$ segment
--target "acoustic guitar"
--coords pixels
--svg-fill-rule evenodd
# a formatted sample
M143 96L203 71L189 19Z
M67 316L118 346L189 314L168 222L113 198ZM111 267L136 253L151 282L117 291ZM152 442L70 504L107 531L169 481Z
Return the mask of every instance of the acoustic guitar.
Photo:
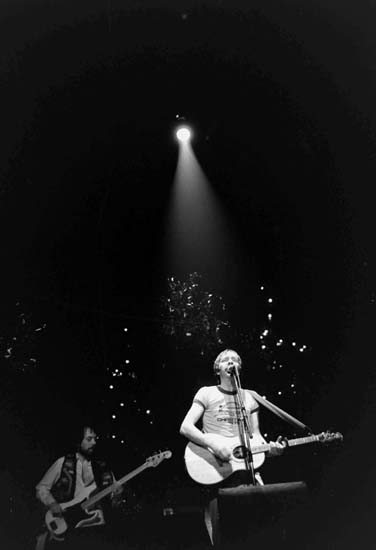
M216 484L231 476L235 471L247 469L245 461L248 451L242 443L239 437L225 437L218 435L218 442L225 440L231 451L231 456L229 462L224 462L217 458L211 450L191 442L186 446L184 458L187 471L191 478L198 483L206 485ZM342 441L343 437L339 432L334 433L326 431L319 434L295 439L285 440L287 447L291 447L313 443L329 443L335 441ZM254 435L251 441L251 450L254 469L258 469L263 463L265 459L265 455L270 449L270 444L266 443L260 436Z

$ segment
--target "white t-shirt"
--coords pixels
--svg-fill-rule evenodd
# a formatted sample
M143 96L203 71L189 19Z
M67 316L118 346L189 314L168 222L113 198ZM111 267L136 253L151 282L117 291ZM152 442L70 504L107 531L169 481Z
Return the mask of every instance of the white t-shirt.
M240 409L236 399L236 391L231 392L223 389L218 386L205 386L200 388L194 397L193 402L200 403L204 408L204 413L202 418L203 424L203 431L207 433L214 433L231 437L239 435L239 429L238 425L240 416ZM249 390L241 390L245 408L248 415L258 410L258 404L251 394Z

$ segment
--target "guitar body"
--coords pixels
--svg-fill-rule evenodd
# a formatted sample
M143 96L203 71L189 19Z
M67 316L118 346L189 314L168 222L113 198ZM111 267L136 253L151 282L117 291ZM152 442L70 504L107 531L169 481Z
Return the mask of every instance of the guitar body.
M70 501L59 504L63 510L63 517L55 516L51 511L47 511L45 518L46 526L53 536L61 536L70 528L94 526L103 523L103 518L101 510L88 510L83 508L82 505L91 494L95 493L93 486L89 486L79 495Z
M224 480L238 470L246 470L245 456L247 452L239 437L224 437L218 435L218 441L226 440L226 444L231 448L232 454L229 462L222 462L209 450L190 441L186 447L184 458L187 471L191 478L198 483L208 485L216 484ZM257 454L252 453L254 469L259 468L263 463L265 459L265 452L260 452L260 446L264 445L268 451L268 445L264 443L261 437L255 435L251 441L251 450L257 446Z

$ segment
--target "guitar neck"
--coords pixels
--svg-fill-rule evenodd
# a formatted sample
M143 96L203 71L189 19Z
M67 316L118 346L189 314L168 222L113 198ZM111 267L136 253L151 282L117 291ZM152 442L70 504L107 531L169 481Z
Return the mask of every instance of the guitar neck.
M290 447L307 444L317 442L319 441L319 436L317 435L312 435L306 437L291 439L292 440L287 440L287 446ZM259 445L253 448L252 449L252 454L263 453L269 451L271 447L270 444Z
M289 447L307 444L317 442L319 441L319 436L317 435L313 435L305 437L288 440L288 445Z
M89 499L83 503L82 503L81 507L85 510L108 495L113 492L115 488L126 483L128 481L140 473L149 466L146 462L144 464L135 469L112 484L94 495Z

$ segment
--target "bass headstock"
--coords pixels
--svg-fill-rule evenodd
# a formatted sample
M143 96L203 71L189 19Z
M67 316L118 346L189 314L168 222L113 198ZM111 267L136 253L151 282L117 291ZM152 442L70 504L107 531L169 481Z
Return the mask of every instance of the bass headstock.
M340 432L336 432L326 431L319 434L318 437L319 442L327 444L327 443L343 441L343 436Z
M145 464L149 467L155 467L159 465L163 460L171 458L172 454L171 450L167 450L165 451L156 453L146 459Z

